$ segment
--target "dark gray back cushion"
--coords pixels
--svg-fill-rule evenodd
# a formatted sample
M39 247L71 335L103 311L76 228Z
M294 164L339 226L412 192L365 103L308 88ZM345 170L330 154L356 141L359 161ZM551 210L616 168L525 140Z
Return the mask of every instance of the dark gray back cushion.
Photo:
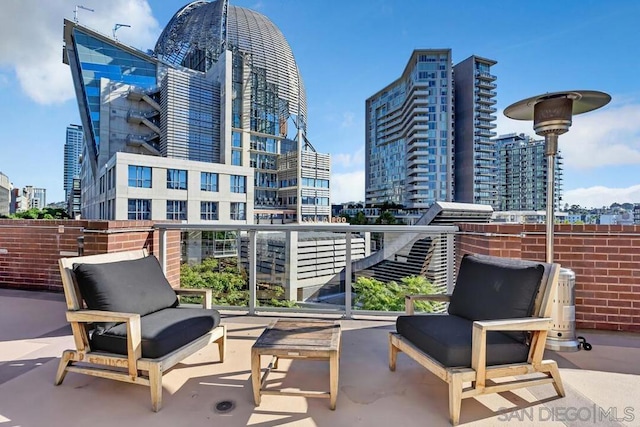
M544 266L540 263L495 257L485 257L466 254L462 259L455 287L451 297L448 313L472 320L488 320L529 317L532 313L536 296L540 286L544 271Z
M167 280L158 261L154 255L138 259L96 264L74 264L74 271L80 291L89 309L133 313L137 313L142 316L165 308L177 306L178 302L177 297Z

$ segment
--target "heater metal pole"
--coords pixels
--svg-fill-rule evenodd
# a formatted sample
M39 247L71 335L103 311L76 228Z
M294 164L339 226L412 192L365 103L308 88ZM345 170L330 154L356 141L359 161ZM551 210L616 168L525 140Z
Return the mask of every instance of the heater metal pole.
M558 135L553 133L545 134L545 153L547 157L547 184L546 207L546 263L553 263L554 255L554 233L555 217L554 213L555 203L555 158L557 153L558 141Z

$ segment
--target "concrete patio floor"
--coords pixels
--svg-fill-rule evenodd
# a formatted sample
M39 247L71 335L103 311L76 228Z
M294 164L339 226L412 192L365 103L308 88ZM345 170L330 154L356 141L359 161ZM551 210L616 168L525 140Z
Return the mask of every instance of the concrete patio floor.
M342 320L343 335L337 408L331 412L327 399L263 395L260 407L254 407L250 378L250 348L265 326L275 319L270 316L253 317L224 312L223 322L228 328L227 361L218 364L217 349L213 345L188 358L164 376L163 409L157 413L151 412L149 388L71 373L59 387L52 384L62 350L73 347L72 336L64 315L63 295L0 289L0 427L21 426L260 426L448 426L448 394L446 384L404 355L399 355L397 372L390 372L387 366L387 332L394 329L394 320ZM557 360L568 396L557 399L551 385L463 400L460 425L481 426L510 425L578 426L587 424L601 426L640 425L640 334L580 331L594 347L591 352L547 352L545 357ZM328 363L313 361L285 361L269 377L268 385L309 390L328 390ZM232 401L235 407L227 413L216 412L215 404L222 401ZM263 368L269 363L263 357Z

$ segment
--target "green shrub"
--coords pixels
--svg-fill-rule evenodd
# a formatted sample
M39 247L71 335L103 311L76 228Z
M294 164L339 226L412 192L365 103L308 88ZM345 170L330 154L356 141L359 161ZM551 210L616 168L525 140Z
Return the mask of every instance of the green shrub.
M180 286L184 288L207 289L212 289L212 304L220 306L248 306L249 297L248 278L246 271L238 266L235 258L206 258L201 263L191 265L186 263L181 266L180 275ZM297 307L297 302L279 298L285 293L281 285L270 285L271 293L270 298L257 301L257 305L277 307ZM202 297L181 297L181 303L201 303Z
M354 304L358 309L367 310L392 311L405 311L405 295L412 294L431 294L435 293L434 287L425 277L411 276L401 278L400 283L393 281L388 283L384 283L373 278L359 277L353 285L355 293L354 298ZM432 312L443 305L442 303L427 301L419 301L415 303L416 311Z

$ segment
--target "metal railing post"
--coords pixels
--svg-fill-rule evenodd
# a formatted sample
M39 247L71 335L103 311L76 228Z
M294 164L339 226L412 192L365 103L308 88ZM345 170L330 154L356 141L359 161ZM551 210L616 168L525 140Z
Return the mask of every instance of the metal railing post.
M257 230L248 230L249 244L248 251L249 267L248 276L249 286L249 300L248 315L256 315L256 305L257 267L256 269L257 261Z
M452 233L447 233L446 236L447 247L446 254L446 264L447 286L447 294L451 294L453 291L455 280L454 281L455 269L455 235Z
M167 266L167 229L161 228L159 231L159 251L158 258L162 268L163 272L166 277L167 270L166 272Z
M346 247L345 270L345 318L350 319L352 318L352 304L351 281L352 274L351 255L351 232L346 232Z

